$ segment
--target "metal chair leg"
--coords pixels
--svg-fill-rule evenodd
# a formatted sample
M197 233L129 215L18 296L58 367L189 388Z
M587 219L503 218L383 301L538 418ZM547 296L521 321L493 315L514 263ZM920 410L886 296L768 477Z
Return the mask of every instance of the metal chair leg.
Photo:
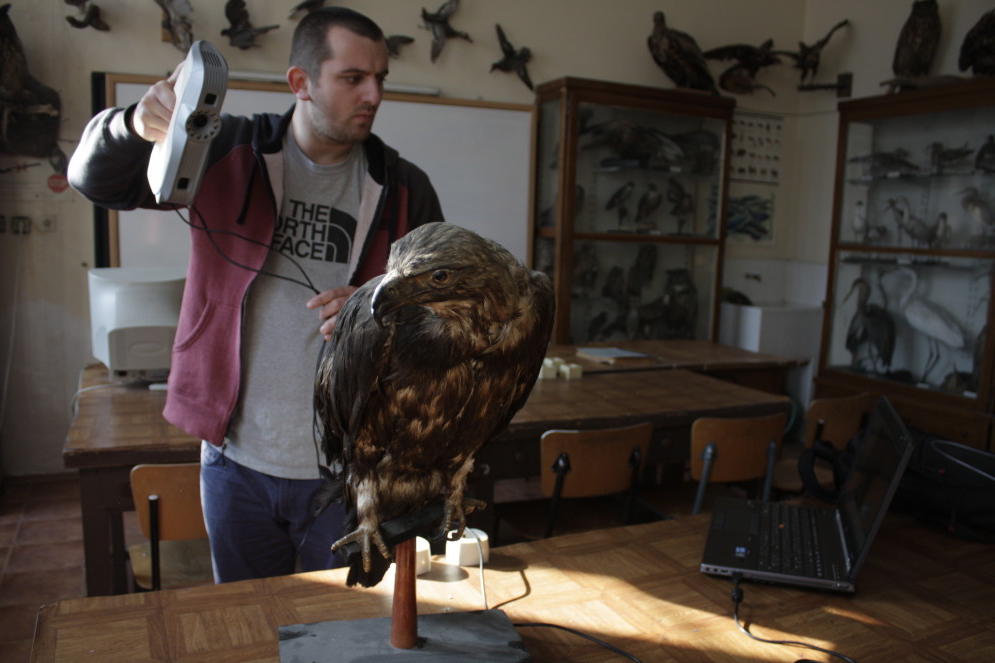
M152 591L161 589L160 562L159 519L159 495L155 494L151 494L148 498L150 531L151 584Z
M699 513L704 499L705 490L710 477L711 470L717 456L717 449L715 443L713 442L707 445L702 455L702 459L704 460L704 464L698 487L694 504L692 511L692 515Z
M762 502L769 502L771 493L774 470L776 462L777 448L776 440L769 440L767 451L767 467L763 485L762 498Z
M568 453L562 452L553 463L552 470L556 475L556 479L550 505L547 523L543 538L549 538L552 534L559 502L562 491L563 482L566 474L571 470Z

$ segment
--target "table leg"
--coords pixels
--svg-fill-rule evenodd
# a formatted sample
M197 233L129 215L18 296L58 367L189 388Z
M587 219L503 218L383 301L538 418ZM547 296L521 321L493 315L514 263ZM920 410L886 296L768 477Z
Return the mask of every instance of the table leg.
M128 592L122 512L134 508L127 482L127 468L80 468L79 475L87 596L98 596L124 593ZM125 487L122 493L122 479Z

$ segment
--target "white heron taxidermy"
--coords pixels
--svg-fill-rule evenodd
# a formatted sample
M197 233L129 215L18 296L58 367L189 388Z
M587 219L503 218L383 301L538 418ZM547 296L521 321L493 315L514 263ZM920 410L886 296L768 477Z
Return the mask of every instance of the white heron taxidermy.
M902 294L899 304L899 309L910 326L927 338L929 345L929 353L922 377L923 381L939 361L940 355L939 343L955 350L965 348L966 338L962 328L950 312L934 303L927 300L917 294L918 277L914 270L906 266L898 267L898 273L906 277L908 284Z

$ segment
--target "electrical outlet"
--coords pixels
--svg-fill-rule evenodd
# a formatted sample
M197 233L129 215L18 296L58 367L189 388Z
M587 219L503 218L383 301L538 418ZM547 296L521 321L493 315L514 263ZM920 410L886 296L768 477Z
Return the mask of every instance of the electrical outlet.
M24 216L13 216L10 221L12 234L19 234L28 235L31 231L32 221L30 217Z

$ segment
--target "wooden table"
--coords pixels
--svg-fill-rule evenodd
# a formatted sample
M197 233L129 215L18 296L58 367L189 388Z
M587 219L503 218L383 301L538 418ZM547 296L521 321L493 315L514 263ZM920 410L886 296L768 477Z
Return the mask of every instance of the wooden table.
M697 570L709 521L707 513L652 524L590 532L493 549L484 576L489 607L502 610L513 623L543 622L576 629L628 651L644 662L712 663L738 661L836 660L818 652L755 642L737 630L731 617L730 581L703 575ZM745 583L741 617L758 636L801 640L839 651L862 663L985 662L995 660L995 623L991 619L995 596L995 567L990 562L991 546L963 542L897 514L888 515L852 596ZM281 625L389 617L392 574L371 590L344 587L345 569L179 590L67 600L40 608L31 662L64 663L93 660L103 663L166 662L231 662L278 663L278 630ZM483 609L478 570L437 564L416 582L420 615ZM585 640L559 630L519 627L518 632L535 661L585 663L624 660Z
M698 416L715 415L739 416L787 411L791 403L786 397L679 369L673 370L594 372L578 380L539 381L525 407L518 413L507 432L480 451L470 487L478 498L491 502L495 481L538 475L538 438L548 428L588 428L619 425L647 419L655 423L655 441L649 460L654 464L686 457L690 425ZM141 463L196 462L199 458L200 442L167 423L161 416L166 394L139 386L113 385L83 392L63 452L65 467L79 469L87 590L89 596L128 592L122 513L134 509L127 476L133 466ZM88 388L108 383L105 367L98 365L86 368L82 385ZM495 510L486 510L474 518L474 524L487 529Z
M786 393L786 380L790 369L808 364L807 358L792 358L754 352L705 340L669 339L590 343L585 346L565 345L551 346L547 356L558 356L569 362L579 363L586 373L640 370L683 369L705 374L748 387L778 393ZM578 347L615 347L645 354L645 358L620 359L613 364L600 363L577 355Z

